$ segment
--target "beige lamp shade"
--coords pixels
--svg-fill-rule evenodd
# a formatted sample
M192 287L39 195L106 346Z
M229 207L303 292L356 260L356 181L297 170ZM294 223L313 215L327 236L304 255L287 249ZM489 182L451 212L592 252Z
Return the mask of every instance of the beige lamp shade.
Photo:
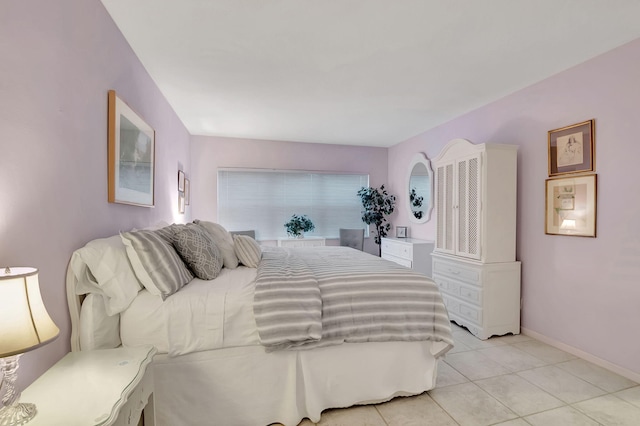
M58 336L59 330L49 315L42 300L39 285L37 268L15 267L0 270L0 358L20 354L32 350L49 342Z

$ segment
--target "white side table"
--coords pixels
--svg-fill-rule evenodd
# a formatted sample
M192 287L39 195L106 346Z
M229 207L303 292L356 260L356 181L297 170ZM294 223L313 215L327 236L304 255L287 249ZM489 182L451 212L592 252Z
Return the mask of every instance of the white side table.
M278 238L278 247L285 247L289 248L294 247L306 247L325 246L325 237L308 236L310 237L298 238Z
M46 425L85 426L93 425L108 426L138 425L144 408L144 426L154 426L153 399L153 375L146 371L156 352L154 346L142 346L69 353L21 393L20 401L35 403L37 411L36 417L27 424L31 426L42 426Z

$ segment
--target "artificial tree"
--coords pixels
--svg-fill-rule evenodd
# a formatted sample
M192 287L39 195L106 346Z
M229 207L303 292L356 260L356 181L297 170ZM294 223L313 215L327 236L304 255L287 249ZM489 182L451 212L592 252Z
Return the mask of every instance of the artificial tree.
M379 257L381 254L381 238L385 237L391 228L391 224L387 222L386 216L390 215L394 210L396 196L388 194L383 185L379 189L372 187L362 187L357 193L361 200L363 206L362 219L367 225L375 224L375 242L379 247Z

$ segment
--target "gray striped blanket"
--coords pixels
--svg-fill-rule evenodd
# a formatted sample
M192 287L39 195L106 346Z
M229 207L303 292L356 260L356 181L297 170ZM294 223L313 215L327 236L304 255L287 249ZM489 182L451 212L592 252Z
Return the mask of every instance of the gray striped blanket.
M308 349L347 342L416 341L430 340L443 343L439 356L451 348L453 343L448 315L439 291L434 282L422 274L383 259L347 247L313 247L309 248L270 248L265 250L258 268L254 298L254 312L261 343L269 351L284 349Z

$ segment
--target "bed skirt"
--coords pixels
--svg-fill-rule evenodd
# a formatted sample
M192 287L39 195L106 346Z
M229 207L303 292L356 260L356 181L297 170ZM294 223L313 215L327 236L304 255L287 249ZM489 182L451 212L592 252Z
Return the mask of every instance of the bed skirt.
M326 409L387 401L393 397L419 394L434 387L437 373L437 359L432 355L432 342L374 342L345 344L306 351L281 351L268 353L260 346L241 347L194 353L173 358L163 355L156 355L153 365L156 426L199 426L203 425L238 426L260 426L279 423L289 426L295 426L305 417L314 422L320 421L321 412Z

